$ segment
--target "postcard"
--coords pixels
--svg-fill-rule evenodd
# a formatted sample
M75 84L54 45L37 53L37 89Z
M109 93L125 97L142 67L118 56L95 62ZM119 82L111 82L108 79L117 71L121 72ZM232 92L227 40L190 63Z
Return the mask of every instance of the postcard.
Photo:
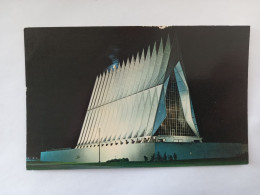
M147 27L74 27L24 28L27 99L27 151L26 162L28 170L107 168L142 167L165 167L211 165L231 165L248 164L248 132L247 109L248 67L249 39L250 26L191 26Z

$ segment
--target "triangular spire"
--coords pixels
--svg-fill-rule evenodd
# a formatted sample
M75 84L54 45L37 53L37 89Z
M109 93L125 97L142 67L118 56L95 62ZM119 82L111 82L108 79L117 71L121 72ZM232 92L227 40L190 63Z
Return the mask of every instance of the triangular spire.
M156 52L157 54L156 49L156 41L154 44L152 55L150 59L149 67L147 71L148 71L147 77L146 84L145 88L149 88L151 85L152 76L156 61L156 56L157 58Z
M145 55L145 60L150 59L150 44L147 49L146 56Z
M131 66L134 66L135 62L135 59L133 54L130 62Z
M156 59L155 66L153 72L151 81L152 85L152 86L156 86L158 83L159 85L158 81L158 77L161 71L160 70L162 62L163 56L163 40L161 39L159 47L158 52Z
M144 50L143 48L140 60L140 64L144 63L145 58L144 54Z

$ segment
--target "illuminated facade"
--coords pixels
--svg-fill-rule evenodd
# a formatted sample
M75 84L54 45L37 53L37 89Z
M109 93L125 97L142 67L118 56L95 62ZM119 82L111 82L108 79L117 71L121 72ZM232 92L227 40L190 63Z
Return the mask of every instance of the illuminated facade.
M130 161L138 161L151 160L155 154L162 154L168 158L174 155L178 155L178 160L216 158L225 158L236 157L247 152L247 147L241 144L235 143L202 143L195 116L188 85L183 68L183 63L178 47L178 42L176 36L172 39L168 38L164 43L162 39L159 45L154 44L152 48L145 48L141 53L131 57L131 60L110 66L100 75L96 79L95 84L81 131L76 147L72 149L62 149L45 151L41 152L41 161L80 162L106 162L112 159L117 159L126 158Z
M175 38L171 41L168 36L166 43L161 40L158 48L155 42L152 48L149 47L140 54L133 55L130 60L117 65L111 66L104 72L96 78L94 87L76 149L82 148L95 147L101 144L101 146L154 142L201 142L188 86L182 66L182 62L178 48L178 44Z

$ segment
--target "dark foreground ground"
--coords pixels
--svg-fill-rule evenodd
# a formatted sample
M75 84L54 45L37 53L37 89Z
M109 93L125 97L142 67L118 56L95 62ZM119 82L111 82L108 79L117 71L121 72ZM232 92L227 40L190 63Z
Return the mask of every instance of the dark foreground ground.
M115 162L93 163L83 163L61 162L48 162L34 161L30 161L26 162L26 166L27 170L45 170L66 169L86 169L107 168L125 168L146 167L172 167L193 166L204 166L225 165L235 165L248 164L248 160L243 158L230 158L228 159L208 159L186 160L167 161L155 162Z

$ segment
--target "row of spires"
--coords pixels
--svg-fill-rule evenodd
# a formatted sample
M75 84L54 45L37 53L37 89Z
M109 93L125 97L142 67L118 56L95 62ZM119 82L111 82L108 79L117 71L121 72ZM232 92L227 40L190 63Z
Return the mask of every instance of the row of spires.
M153 49L151 56L150 53L150 47L149 45L145 56L144 48L142 52L141 57L139 57L139 53L137 53L136 57L132 56L131 60L127 59L125 64L124 60L117 68L110 70L112 71L107 70L97 77L92 95L88 109L92 109L117 100L149 88L162 84L170 55L171 49L170 40L169 35L164 48L163 45L163 40L161 39L158 51L157 52L156 45L155 41Z

